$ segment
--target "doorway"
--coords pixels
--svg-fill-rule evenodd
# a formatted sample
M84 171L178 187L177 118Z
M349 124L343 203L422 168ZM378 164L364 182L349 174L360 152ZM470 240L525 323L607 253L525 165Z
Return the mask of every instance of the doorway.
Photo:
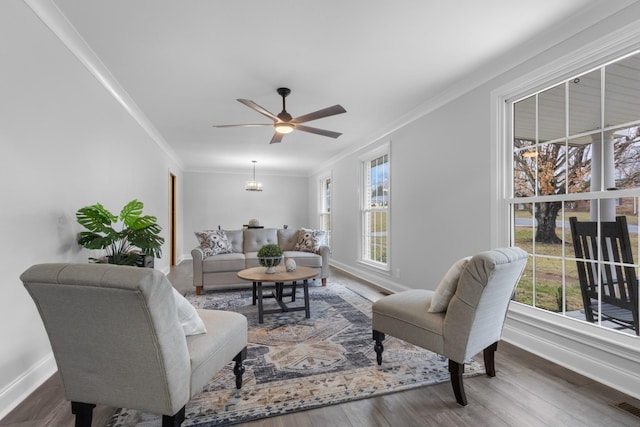
M176 212L177 208L176 203L176 176L172 173L170 173L170 239L169 243L170 245L169 249L170 255L170 266L174 266L177 264L176 247L177 234L176 225Z

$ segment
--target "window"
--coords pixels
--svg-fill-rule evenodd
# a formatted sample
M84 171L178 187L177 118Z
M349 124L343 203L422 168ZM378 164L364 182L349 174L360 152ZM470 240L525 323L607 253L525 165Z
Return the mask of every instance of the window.
M617 284L608 290L607 282L616 281L616 277L605 277L604 270L631 268L638 273L638 208L640 189L640 54L636 52L571 77L542 90L527 95L509 103L511 119L508 125L511 135L511 173L505 176L511 189L507 199L510 215L511 243L521 247L532 255L516 290L515 300L527 305L587 321L588 304L593 304L597 308L592 323L634 334L634 330L612 321L604 315L610 292L618 294L626 292ZM571 216L580 221L594 221L600 234L604 222L613 222L617 216L626 216L633 260L609 259L602 254L610 248L596 246L594 258L576 255L569 223ZM599 291L595 297L586 295L580 280L578 266L581 260L586 261L598 281ZM629 307L635 306L636 319L640 298L636 288L630 298Z
M362 186L362 228L361 261L375 267L388 270L389 266L388 261L389 235L390 179L389 143L372 152L368 156L361 158L363 175Z
M320 203L320 229L326 231L327 238L326 243L327 245L331 246L331 178L327 177L320 181L320 194L321 198Z

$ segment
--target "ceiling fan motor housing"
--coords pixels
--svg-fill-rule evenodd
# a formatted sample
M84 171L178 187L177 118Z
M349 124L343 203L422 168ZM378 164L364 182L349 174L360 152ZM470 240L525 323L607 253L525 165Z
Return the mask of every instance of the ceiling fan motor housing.
M292 91L288 88L281 87L283 88L277 88L277 93L281 95L283 98L288 96L291 92Z
M292 92L289 88L278 88L277 90L278 94L280 94L282 98L282 111L277 115L278 119L279 119L284 122L288 122L292 120L292 117L286 110L285 98Z

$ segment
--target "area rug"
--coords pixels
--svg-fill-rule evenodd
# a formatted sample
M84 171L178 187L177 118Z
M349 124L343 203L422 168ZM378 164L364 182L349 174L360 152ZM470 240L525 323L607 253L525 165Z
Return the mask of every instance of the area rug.
M448 365L445 358L392 337L385 339L382 367L377 365L371 334L371 302L339 283L331 282L325 287L316 284L309 287L311 318L305 320L304 311L264 315L264 324L258 324L257 307L252 305L251 290L217 291L205 291L200 297L190 293L187 297L196 308L232 310L244 314L249 321L249 344L242 390L236 390L232 362L210 381L203 391L187 402L185 426L210 427L231 425L274 416L440 383L449 380ZM154 427L162 425L160 417L133 410L119 409L109 423L109 427ZM482 365L474 361L465 367L465 377L483 373ZM292 306L304 303L301 291ZM275 301L266 299L265 304L275 305Z

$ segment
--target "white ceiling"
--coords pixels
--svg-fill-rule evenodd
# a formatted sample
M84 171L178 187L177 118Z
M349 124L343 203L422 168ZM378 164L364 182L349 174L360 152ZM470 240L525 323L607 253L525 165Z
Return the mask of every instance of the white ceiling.
M80 36L177 155L185 170L251 170L251 160L257 160L258 174L269 170L300 175L316 168L323 162L385 134L403 117L460 81L471 78L504 54L536 37L561 27L570 18L579 15L586 26L630 3L626 1L568 0L408 0L396 1L364 0L260 0L228 1L198 0L53 0ZM287 111L295 117L339 103L348 113L307 123L307 125L344 133L338 140L297 131L285 136L281 144L269 144L274 129L267 127L218 129L213 124L266 123L270 120L236 101L237 97L250 99L275 114L281 111L281 99L275 89L282 86L293 89L287 100Z

